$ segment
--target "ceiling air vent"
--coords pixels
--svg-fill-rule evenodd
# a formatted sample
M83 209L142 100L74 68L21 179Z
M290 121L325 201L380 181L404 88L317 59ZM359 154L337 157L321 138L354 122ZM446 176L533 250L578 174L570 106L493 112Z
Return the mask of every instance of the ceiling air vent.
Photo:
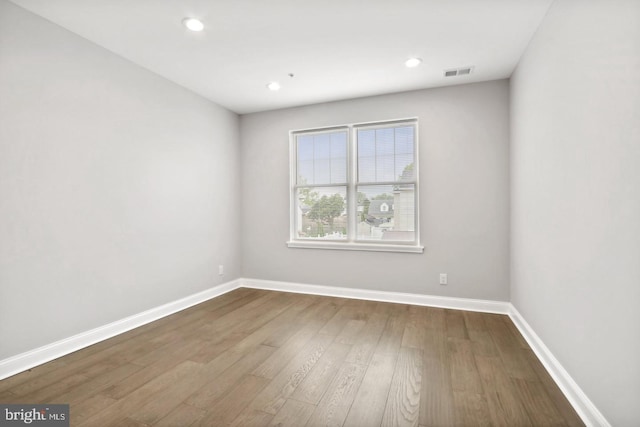
M471 73L473 69L473 67L463 67L463 68L444 70L444 76L447 77L452 77L456 76L467 75Z

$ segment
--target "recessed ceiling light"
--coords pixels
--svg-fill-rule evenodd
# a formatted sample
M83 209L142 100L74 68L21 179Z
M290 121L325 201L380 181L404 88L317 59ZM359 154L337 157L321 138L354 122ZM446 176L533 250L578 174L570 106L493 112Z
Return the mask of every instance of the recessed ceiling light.
M268 84L267 83L267 88L272 91L278 91L281 87L279 83L277 82L272 82Z
M421 64L422 60L423 59L417 58L409 58L405 63L406 67L412 68L417 66Z
M192 31L197 32L202 31L204 28L204 24L199 20L195 18L186 18L182 21L185 26L185 27Z

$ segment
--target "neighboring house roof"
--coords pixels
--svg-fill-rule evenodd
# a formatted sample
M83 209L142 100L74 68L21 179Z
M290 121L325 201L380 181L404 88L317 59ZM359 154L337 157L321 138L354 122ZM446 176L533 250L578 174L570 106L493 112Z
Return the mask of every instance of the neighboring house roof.
M405 169L400 177L401 182L402 181L413 181L415 178L414 168L412 166L405 168Z
M383 199L381 200L371 200L368 211L368 215L372 216L375 218L390 218L394 216L394 199Z
M409 168L405 168L405 169L400 177L400 181L406 181L410 182L415 180L415 172L413 167ZM399 184L394 186L394 192L401 191L413 190L414 186L413 184Z

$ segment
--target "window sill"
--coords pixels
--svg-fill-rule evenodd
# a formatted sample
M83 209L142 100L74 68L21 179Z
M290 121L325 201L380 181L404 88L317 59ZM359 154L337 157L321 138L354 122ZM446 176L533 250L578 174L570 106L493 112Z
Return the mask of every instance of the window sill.
M328 242L306 241L288 241L286 245L290 248L317 249L339 250L362 251L385 252L414 253L424 253L424 246L405 245L395 244L378 244L356 243Z

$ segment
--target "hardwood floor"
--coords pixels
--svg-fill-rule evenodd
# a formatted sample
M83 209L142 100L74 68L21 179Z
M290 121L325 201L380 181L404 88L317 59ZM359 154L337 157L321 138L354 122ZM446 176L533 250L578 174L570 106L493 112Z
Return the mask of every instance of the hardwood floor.
M247 289L240 289L27 371L0 382L0 403L70 403L71 426L352 426L577 426L584 425L507 316L425 307Z

